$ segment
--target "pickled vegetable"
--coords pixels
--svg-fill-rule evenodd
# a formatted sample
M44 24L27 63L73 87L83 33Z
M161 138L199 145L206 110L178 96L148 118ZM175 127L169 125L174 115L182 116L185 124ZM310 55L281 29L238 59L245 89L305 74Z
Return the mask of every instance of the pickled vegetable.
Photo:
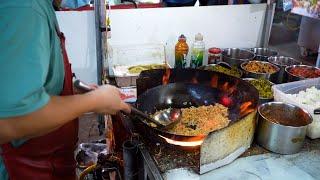
M273 85L270 81L263 79L256 79L252 80L249 80L249 83L253 85L258 91L259 92L259 96L262 98L270 99L273 98L272 85Z
M240 78L242 74L241 73L238 69L239 68L233 67L230 69L223 67L219 65L216 65L212 66L206 66L203 68L201 69L214 71L218 72L232 76Z
M163 69L167 67L165 64L152 64L148 65L141 65L133 66L128 68L129 73L134 74L138 74L145 70L158 69Z

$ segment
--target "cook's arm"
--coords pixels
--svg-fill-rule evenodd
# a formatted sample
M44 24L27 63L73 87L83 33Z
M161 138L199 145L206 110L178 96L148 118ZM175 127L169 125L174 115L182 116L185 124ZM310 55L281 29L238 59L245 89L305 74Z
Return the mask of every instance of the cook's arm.
M56 129L86 112L93 111L98 113L115 114L118 110L123 110L130 113L130 107L120 99L120 97L118 89L112 86L103 86L89 93L80 95L64 96L51 96L48 104L36 111L26 115L0 119L0 144L2 144L14 140L24 138L30 138L46 134Z

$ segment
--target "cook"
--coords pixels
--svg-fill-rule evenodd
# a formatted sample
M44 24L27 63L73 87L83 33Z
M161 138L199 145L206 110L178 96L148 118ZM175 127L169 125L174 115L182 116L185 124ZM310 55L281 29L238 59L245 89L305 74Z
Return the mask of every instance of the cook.
M75 168L74 151L77 143L78 125L77 117L86 112L92 111L99 113L114 114L121 109L130 113L130 107L120 99L120 94L117 88L112 86L102 86L89 93L78 95L73 95L71 67L64 46L64 36L59 30L54 9L52 5L52 0L12 0L0 2L0 64L0 74L1 78L0 99L0 176L0 180L41 179L51 180L70 179L75 179ZM54 4L59 4L60 0L55 0Z

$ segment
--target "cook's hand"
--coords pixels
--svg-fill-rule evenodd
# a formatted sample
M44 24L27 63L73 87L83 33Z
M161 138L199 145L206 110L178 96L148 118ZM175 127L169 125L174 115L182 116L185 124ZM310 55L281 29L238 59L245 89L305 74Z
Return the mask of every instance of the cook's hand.
M119 89L114 86L108 85L103 85L92 91L87 94L93 97L91 98L94 98L94 102L95 106L93 110L94 112L98 113L102 113L114 115L115 114L119 111L121 110L125 112L130 113L131 109L129 105L123 101L122 101L120 97L120 93Z

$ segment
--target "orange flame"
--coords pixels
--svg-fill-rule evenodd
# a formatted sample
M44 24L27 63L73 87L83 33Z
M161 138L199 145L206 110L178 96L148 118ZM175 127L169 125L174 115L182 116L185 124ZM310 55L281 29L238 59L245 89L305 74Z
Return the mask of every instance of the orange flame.
M204 135L200 135L195 137L191 137L191 138L187 140L189 141L178 141L167 138L163 136L159 135L161 138L165 139L166 142L173 145L176 145L184 147L191 147L200 146L203 142L206 136Z
M228 90L229 82L225 82L222 86L222 88L221 86L222 91L226 92Z
M231 86L227 91L227 92L229 95L234 93L235 89L236 91L236 86Z
M252 104L252 102L248 101L249 102L244 102L240 107L240 116L246 115L247 114L255 110L253 109L255 108L250 108L250 107Z
M218 87L218 77L216 74L212 76L211 81L211 87L216 88Z
M237 83L237 82L233 85L229 85L229 82L225 82L222 86L221 88L223 92L224 92L229 95L233 94L234 92L237 88L236 89Z
M170 79L171 71L169 68L166 68L165 71L165 73L162 78L162 84L164 85L168 84Z

